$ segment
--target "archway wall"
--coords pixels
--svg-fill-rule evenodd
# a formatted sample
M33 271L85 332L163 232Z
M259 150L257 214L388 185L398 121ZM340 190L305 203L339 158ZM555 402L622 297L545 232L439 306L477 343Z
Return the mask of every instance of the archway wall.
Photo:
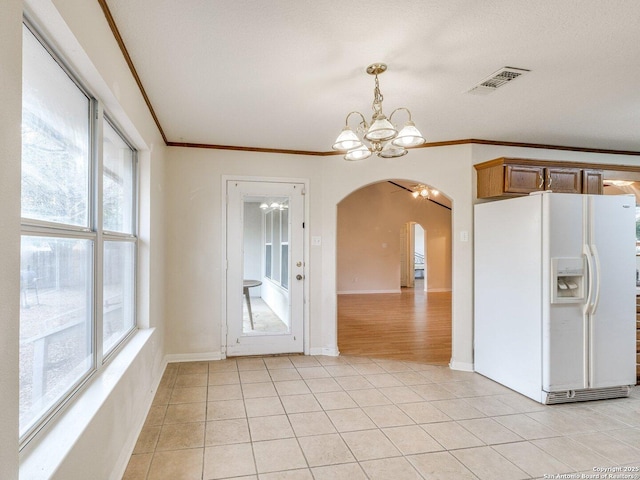
M337 253L337 290L339 294L354 293L390 293L399 292L401 287L401 230L407 222L419 223L426 231L427 249L428 291L446 291L451 289L451 209L421 198L415 198L407 191L389 182L379 182L357 190L341 201L338 206ZM428 179L412 178L413 183L428 183ZM424 243L419 250L424 250Z
M470 371L473 367L472 349L473 337L473 279L472 234L475 172L472 166L472 145L458 145L443 147L416 149L400 159L371 158L362 162L346 162L340 156L328 157L323 169L322 216L323 233L322 244L322 259L336 259L337 251L338 204L350 194L364 186L394 178L424 181L443 192L452 200L451 228L452 236L452 338L453 342L451 367ZM323 271L321 283L323 317L322 340L324 352L336 349L337 327L335 320L337 311L335 294L339 289L337 283L337 262L323 261Z

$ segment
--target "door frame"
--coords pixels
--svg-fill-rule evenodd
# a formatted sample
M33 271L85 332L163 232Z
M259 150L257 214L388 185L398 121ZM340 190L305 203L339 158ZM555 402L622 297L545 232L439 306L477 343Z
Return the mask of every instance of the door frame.
M227 358L227 343L226 338L228 329L227 324L227 253L227 182L232 181L266 183L298 183L304 185L305 195L303 214L303 219L305 226L303 230L303 253L306 277L310 278L309 271L310 267L309 260L309 204L309 179L294 177L276 177L229 175L222 175L220 184L221 200L221 223L220 227L221 259L220 283L222 287L221 292L220 329L220 350L222 359ZM310 346L309 331L309 281L305 281L303 287L303 349L305 355L309 355Z

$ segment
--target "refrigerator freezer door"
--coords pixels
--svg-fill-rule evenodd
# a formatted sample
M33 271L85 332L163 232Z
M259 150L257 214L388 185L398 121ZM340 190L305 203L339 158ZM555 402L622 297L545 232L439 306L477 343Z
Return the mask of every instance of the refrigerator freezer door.
M537 401L541 401L541 324L542 248L541 197L537 195L475 205L474 247L475 251L475 322L474 333L475 353L474 364L476 371Z
M590 321L589 342L590 346L589 357L589 387L596 388L635 384L635 331L636 327L635 286L635 198L630 196L589 196L590 219L589 240L597 269Z

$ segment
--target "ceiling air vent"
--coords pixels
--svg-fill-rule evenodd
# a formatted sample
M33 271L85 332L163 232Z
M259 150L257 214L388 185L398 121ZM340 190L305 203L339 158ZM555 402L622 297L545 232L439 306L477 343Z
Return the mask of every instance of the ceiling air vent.
M469 93L479 95L485 95L491 93L500 87L514 80L520 76L530 71L529 70L510 67L503 67L466 92Z

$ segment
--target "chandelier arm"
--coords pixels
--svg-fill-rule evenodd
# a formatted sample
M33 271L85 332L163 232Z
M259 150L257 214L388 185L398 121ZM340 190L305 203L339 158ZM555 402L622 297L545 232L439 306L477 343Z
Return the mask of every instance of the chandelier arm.
M400 110L403 110L407 112L409 119L409 121L412 121L412 118L411 113L409 109L405 107L398 107L390 114L389 118L390 122L392 118L395 113Z
M358 125L362 125L366 130L369 126L367 123L363 114L357 111L352 111L346 116L345 125L346 126L348 126L348 122L350 117L352 114L356 114L360 116L362 120L362 122Z

